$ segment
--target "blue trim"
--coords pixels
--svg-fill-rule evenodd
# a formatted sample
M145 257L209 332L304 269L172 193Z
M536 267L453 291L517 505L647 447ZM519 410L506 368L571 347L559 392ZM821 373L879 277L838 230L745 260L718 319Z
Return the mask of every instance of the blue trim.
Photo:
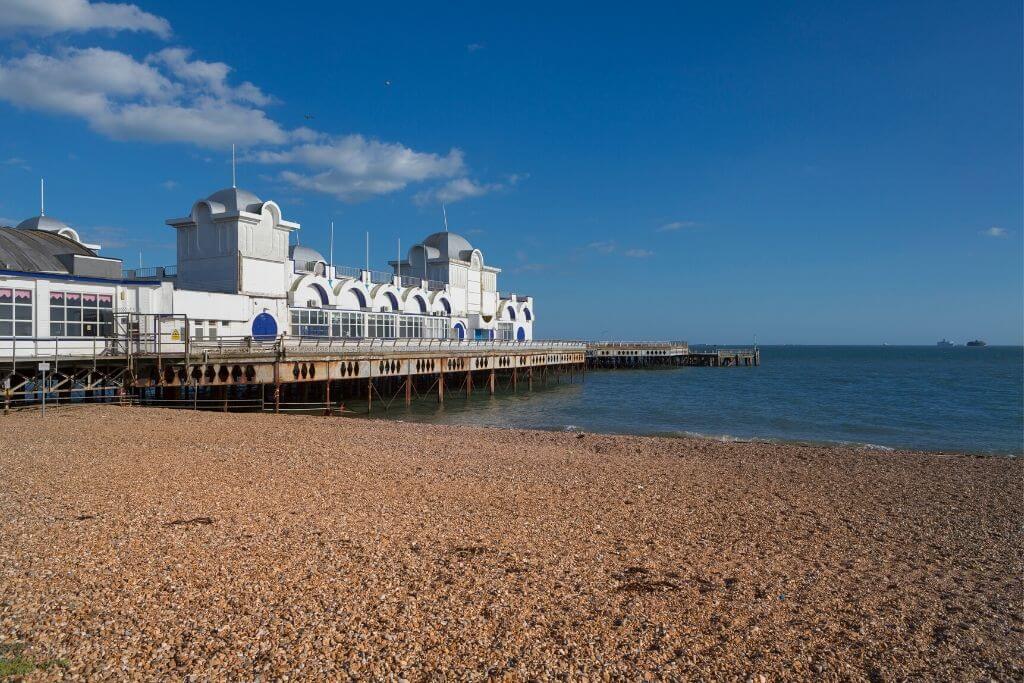
M144 280L110 279L79 276L69 274L55 273L46 273L0 269L0 275L5 275L38 279L68 281L87 282L112 285L149 285L158 286L164 281Z

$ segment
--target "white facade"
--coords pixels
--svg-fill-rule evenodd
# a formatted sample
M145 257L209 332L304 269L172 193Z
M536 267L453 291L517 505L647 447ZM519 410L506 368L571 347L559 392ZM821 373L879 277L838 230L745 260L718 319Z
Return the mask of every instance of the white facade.
M392 263L394 275L331 265L314 249L290 244L300 225L283 219L279 205L231 187L196 202L187 216L166 221L177 234L177 267L120 271L120 261L102 258L79 242L77 232L50 217L30 219L16 228L0 228L0 352L72 353L86 353L107 337L154 332L205 341L228 338L267 340L282 335L310 337L480 339L533 340L533 298L500 294L496 286L500 269L485 264L483 254L456 233L435 233L410 250L407 260ZM38 258L4 259L4 254L22 255L44 237ZM126 325L149 326L160 329L117 329Z

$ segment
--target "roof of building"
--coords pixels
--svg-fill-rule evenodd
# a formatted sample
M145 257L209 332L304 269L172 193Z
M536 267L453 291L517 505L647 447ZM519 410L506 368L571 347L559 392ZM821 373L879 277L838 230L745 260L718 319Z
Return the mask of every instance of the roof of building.
M30 272L45 272L70 273L68 269L57 257L61 255L73 254L96 257L96 253L75 240L50 230L4 227L0 227L0 268Z
M296 262L300 267L304 267L307 263L314 262L322 262L326 263L326 259L316 250L306 246L300 245L291 245L289 248L289 258Z
M428 236L423 240L423 244L428 247L432 247L438 250L441 258L468 261L474 248L464 237L456 233L448 232L438 232Z
M225 207L225 211L230 212L245 211L255 213L259 213L263 203L261 199L253 193L243 189L237 188L225 188L210 195L207 199L207 201L218 203Z

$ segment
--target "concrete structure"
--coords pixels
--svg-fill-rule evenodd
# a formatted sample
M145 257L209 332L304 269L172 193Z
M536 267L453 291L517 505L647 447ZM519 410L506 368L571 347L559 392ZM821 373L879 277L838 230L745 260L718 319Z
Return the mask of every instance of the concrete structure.
M0 227L0 356L86 355L98 347L102 353L114 339L140 339L149 335L170 352L174 346L230 339L265 342L283 337L330 339L532 340L535 315L532 297L500 294L496 286L500 269L485 264L482 252L456 233L434 233L412 248L404 261L392 263L394 274L334 265L309 246L294 244L301 225L285 219L280 205L233 186L196 201L186 216L165 221L176 232L177 262L174 266L122 270L121 261L100 256L99 246L84 243L76 229L42 213L13 227Z

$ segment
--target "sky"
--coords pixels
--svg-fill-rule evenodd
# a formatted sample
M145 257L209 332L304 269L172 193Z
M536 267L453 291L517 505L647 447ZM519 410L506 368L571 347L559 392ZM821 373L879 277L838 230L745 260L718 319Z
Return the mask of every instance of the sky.
M238 185L281 205L285 219L301 222L300 241L328 254L329 224L335 221L334 263L362 266L365 232L370 232L372 268L386 271L386 261L443 226L442 203L451 229L464 235L498 268L500 291L534 295L537 338L686 339L692 343L933 344L940 338L1018 345L1024 341L1024 243L1022 239L1022 11L1020 2L661 3L391 3L167 2L91 3L86 0L0 0L0 225L38 214L40 177L46 177L46 210L130 265L174 263L173 232L163 221L188 214L194 201L231 184L230 145L236 143Z

